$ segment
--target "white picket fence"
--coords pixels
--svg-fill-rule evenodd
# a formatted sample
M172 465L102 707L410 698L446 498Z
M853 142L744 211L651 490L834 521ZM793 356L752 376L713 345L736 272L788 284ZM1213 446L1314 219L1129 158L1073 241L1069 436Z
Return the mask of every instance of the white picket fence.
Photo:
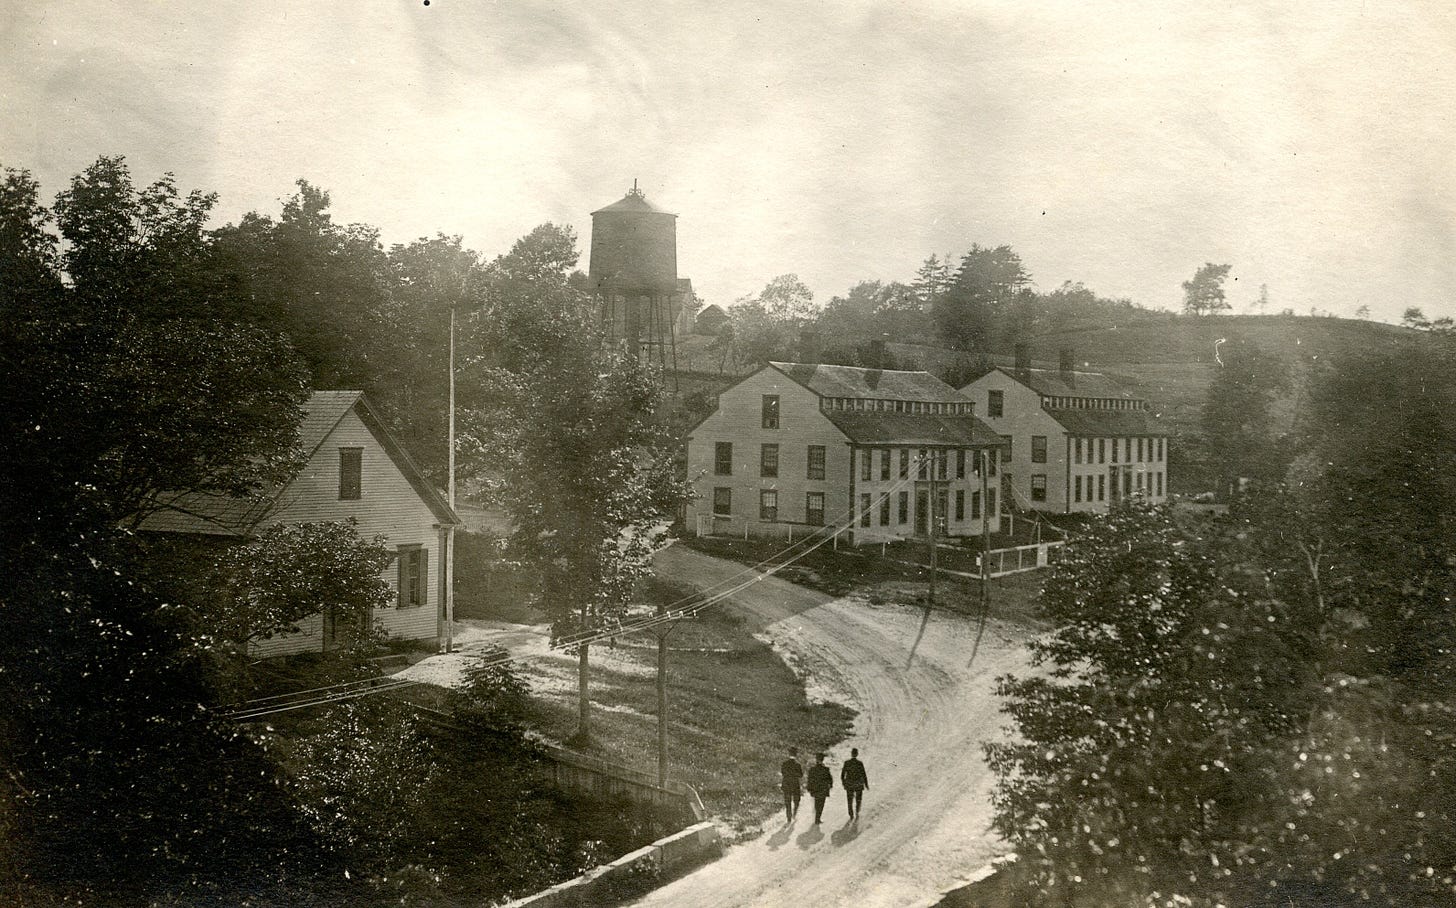
M1042 543L992 550L986 554L990 561L990 576L994 578L1014 573L1044 568L1055 562L1060 555L1059 551L1064 545L1064 541L1052 541ZM977 573L981 573L981 556L977 555Z

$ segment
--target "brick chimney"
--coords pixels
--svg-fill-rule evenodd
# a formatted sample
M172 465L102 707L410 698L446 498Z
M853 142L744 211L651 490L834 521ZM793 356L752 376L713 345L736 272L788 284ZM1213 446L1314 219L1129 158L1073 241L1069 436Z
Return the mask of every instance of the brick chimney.
M801 362L812 364L818 364L822 358L819 334L811 330L801 330L799 340L799 358Z
M1072 348L1062 348L1059 352L1059 367L1061 380L1066 384L1070 386L1075 386L1074 352Z
M1017 343L1014 348L1015 375L1018 380L1025 382L1029 379L1029 374L1031 365L1030 350L1029 345L1025 343Z

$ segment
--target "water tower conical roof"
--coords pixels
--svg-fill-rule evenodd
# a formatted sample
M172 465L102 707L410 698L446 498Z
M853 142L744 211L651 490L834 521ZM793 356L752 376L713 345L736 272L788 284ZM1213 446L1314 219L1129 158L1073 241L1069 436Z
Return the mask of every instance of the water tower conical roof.
M662 214L677 217L676 213L667 211L647 201L643 192L634 186L622 199L618 201L592 212L593 215L610 212Z

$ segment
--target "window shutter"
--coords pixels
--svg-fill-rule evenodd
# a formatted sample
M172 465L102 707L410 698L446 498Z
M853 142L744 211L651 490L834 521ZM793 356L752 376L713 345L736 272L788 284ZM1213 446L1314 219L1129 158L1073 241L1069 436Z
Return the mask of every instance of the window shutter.
M429 602L428 592L428 579L429 575L428 566L428 549L422 548L417 551L419 574L419 598L418 605L423 606Z
M400 550L397 554L397 607L403 608L406 604L408 568L407 562L411 555L409 551Z

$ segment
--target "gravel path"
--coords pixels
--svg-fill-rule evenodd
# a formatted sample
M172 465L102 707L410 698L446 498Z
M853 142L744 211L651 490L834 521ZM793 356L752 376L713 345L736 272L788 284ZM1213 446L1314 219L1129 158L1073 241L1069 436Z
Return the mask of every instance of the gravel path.
M994 693L994 679L1005 672L1026 670L1028 631L1018 625L990 622L973 665L970 658L976 622L944 611L933 613L916 647L924 610L910 606L873 605L855 596L837 600L773 577L738 592L730 605L755 623L754 630L780 650L823 696L840 696L860 712L852 739L829 756L836 780L821 827L812 826L812 802L807 796L794 824L786 824L781 815L769 820L758 837L734 847L722 858L634 903L641 906L841 906L901 908L932 905L947 891L969 880L1008 849L990 829L992 776L982 757L981 743L998 736L1004 724ZM656 556L659 573L706 589L741 573L744 567L675 545ZM858 746L871 778L861 821L849 824L837 771L850 746ZM765 785L771 787L777 766L764 767Z

